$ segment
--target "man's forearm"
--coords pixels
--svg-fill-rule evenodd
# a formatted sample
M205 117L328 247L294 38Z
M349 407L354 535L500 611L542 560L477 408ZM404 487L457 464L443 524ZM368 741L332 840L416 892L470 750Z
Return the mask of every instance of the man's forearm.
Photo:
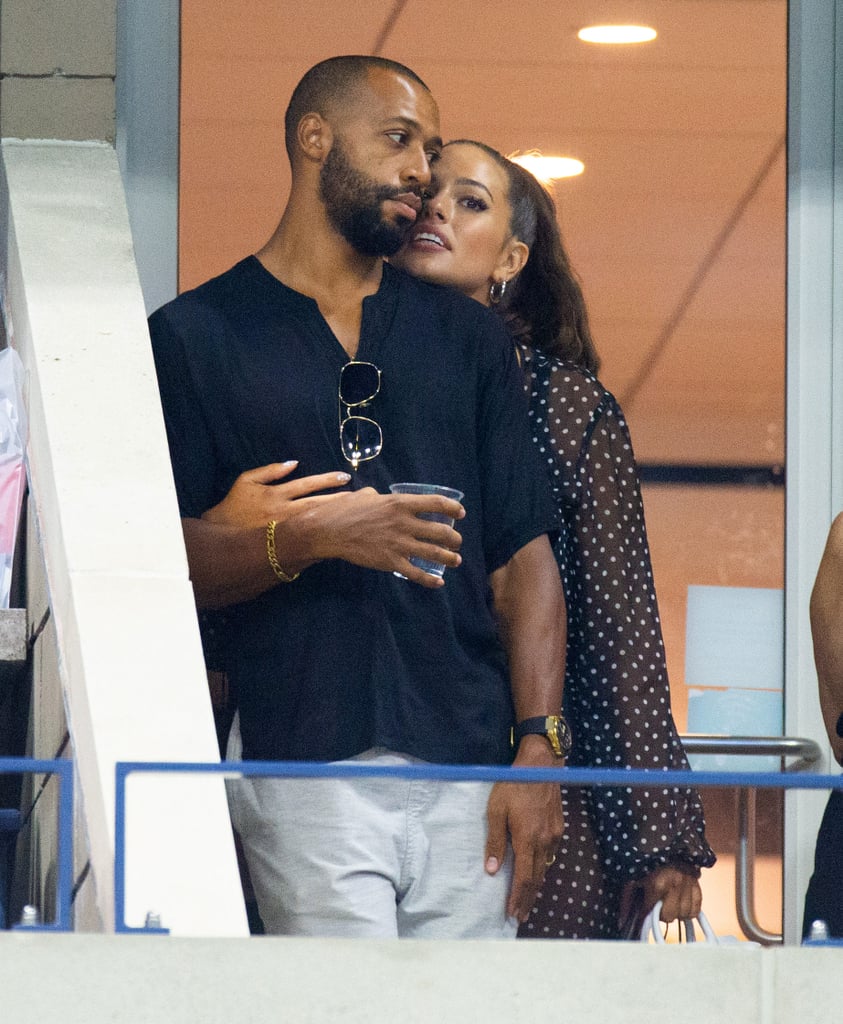
M216 608L252 599L281 582L270 564L267 547L267 520L278 521L274 535L276 559L286 574L293 575L324 559L341 559L362 567L385 571L398 571L414 582L429 588L443 586L443 581L408 562L411 557L422 557L456 567L459 563L460 534L448 525L419 517L421 513L437 513L461 519L465 512L458 502L438 496L382 495L370 488L326 495L317 494L293 500L284 497L283 485L262 490L276 493L271 498L235 497L236 489L200 519L182 519L189 566L199 608Z
M255 598L280 582L273 571L267 557L265 528L245 528L209 522L204 520L184 518L182 524L191 580L197 607L201 609L219 608ZM297 571L290 567L290 572Z
M566 612L559 572L546 534L524 546L506 565L492 574L490 581L503 637L508 652L513 701L517 720L560 714L565 670L566 636ZM491 793L487 810L488 836L485 854L487 871L494 875L502 864L509 835L514 856L512 884L505 912L523 922L527 919L547 867L553 862L564 825L559 784L497 783ZM514 762L515 766L554 767L560 763L547 739L541 735L525 735L519 743Z
M558 715L561 709L565 670L566 640L566 608L558 569L547 535L542 535L519 550L507 564L492 574L490 581L504 642L508 651L513 700L517 721L540 715Z

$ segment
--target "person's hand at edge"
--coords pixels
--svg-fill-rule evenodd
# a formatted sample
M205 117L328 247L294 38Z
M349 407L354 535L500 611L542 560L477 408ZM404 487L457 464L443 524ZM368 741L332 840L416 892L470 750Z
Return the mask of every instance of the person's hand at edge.
M485 869L490 874L497 874L506 856L508 838L512 844L514 858L512 883L506 913L523 923L529 916L548 867L553 863L559 843L564 831L564 824L560 786L556 783L498 783L493 788L487 808L488 830L485 854ZM527 736L521 741L513 767L562 767L564 759L555 757L546 740L540 736Z
M318 492L347 485L351 478L347 472L332 472L304 477L284 483L278 483L292 473L298 466L296 459L284 462L268 464L243 472L237 477L227 495L216 505L206 511L201 518L206 521L245 528L265 527L270 520L283 521L289 503Z
M619 920L624 921L629 915L631 906L640 892L640 921L650 912L658 900L663 901L659 919L666 923L679 919L683 920L696 918L702 908L702 892L699 881L697 868L687 864L675 863L658 867L646 875L625 885L621 897Z

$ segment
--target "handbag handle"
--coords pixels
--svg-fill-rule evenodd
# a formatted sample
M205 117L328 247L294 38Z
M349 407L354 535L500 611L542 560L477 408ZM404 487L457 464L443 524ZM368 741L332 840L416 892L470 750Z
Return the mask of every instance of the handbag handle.
M640 934L640 941L647 943L651 936L656 944L665 944L665 939L659 926L659 915L664 901L658 900L642 922ZM686 931L686 942L691 943L697 942L695 927L695 922L699 925L708 943L720 945L720 941L712 929L704 912L701 910L695 919L683 919Z

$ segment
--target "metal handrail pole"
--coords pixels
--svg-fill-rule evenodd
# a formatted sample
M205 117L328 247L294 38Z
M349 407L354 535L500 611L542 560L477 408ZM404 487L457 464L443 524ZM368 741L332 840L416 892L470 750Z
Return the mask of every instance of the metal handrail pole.
M818 743L808 738L765 736L760 737L698 734L684 734L679 736L686 753L702 754L767 755L783 757L795 757L799 759L788 767L787 771L799 771L811 769L822 758L822 751Z
M766 946L783 944L783 935L765 930L758 922L755 916L754 890L756 843L756 795L754 790L742 787L738 791L738 834L735 861L735 897L737 918L742 931L747 938ZM749 754L778 756L782 758L782 770L788 772L807 771L820 760L823 751L815 741L799 737L758 737L702 735L680 737L687 752L704 754ZM784 762L787 757L798 757L789 767Z
M739 832L735 868L735 891L737 916L740 927L747 938L766 946L783 944L783 934L768 931L759 924L755 916L754 892L756 840L756 795L754 790L742 787L738 792L738 810Z

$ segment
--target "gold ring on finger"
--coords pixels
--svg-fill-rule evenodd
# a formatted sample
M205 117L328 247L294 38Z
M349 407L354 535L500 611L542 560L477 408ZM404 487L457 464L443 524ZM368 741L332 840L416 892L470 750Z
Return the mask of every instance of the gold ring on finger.
M550 857L545 859L545 866L548 867L552 866L556 860L556 853L550 855Z

